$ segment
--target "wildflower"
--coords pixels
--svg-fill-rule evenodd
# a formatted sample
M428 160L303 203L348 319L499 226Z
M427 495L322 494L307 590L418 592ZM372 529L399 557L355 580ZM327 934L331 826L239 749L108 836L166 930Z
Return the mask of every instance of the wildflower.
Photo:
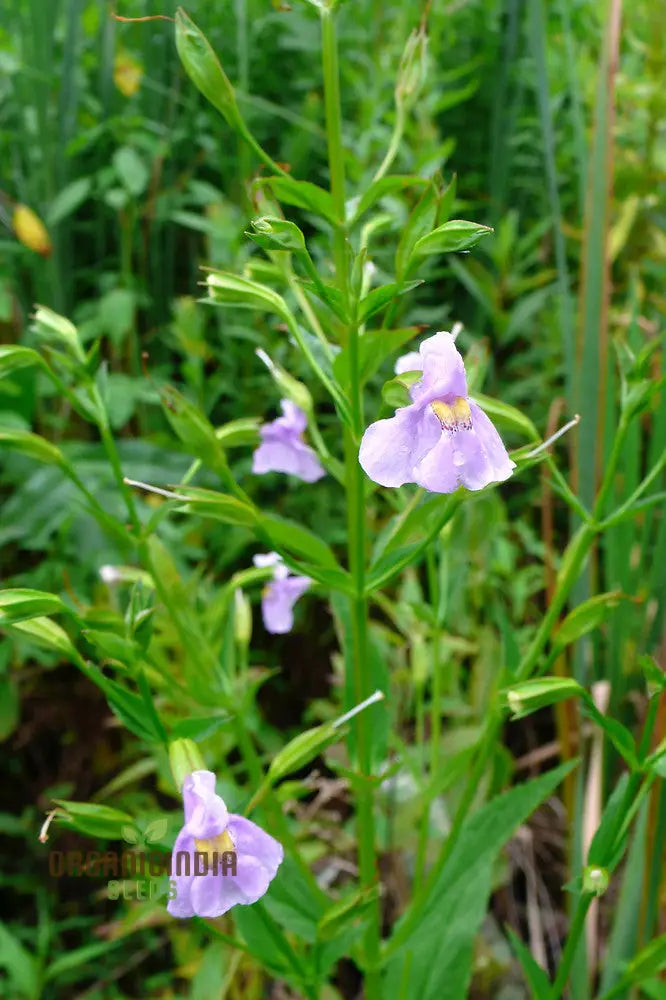
M174 846L171 865L171 876L175 881L176 896L168 902L167 909L172 916L186 918L197 916L211 918L220 916L236 904L251 905L265 894L283 859L283 849L280 843L248 819L229 813L222 798L215 793L215 773L205 770L196 770L185 778L183 785L185 824L179 833ZM224 855L229 852L235 853L235 865L225 874ZM203 867L205 874L197 874Z
M423 371L423 377L410 388L411 405L397 409L394 417L375 422L368 427L361 442L359 461L368 476L380 485L394 487L413 482L432 492L451 493L461 485L471 490L479 490L491 483L506 480L515 467L492 423L476 403L469 399L464 364L449 332L439 332L421 344L418 368Z
M308 483L316 482L326 474L314 451L304 442L302 436L307 424L307 418L304 412L290 400L284 398L281 403L283 416L263 426L260 431L262 442L253 454L253 465L252 469L255 474L262 474L273 471L291 474Z
M253 557L254 565L258 567L273 567L273 580L264 589L262 597L262 617L266 630L273 634L284 634L289 632L293 626L293 606L312 583L311 579L305 576L290 575L289 570L278 553L274 553L258 554Z

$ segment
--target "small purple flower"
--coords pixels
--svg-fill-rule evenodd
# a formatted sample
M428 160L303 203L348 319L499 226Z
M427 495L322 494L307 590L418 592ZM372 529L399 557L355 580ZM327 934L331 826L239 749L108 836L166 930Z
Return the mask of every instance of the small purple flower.
M361 442L359 461L368 476L381 485L394 488L413 481L431 492L450 493L462 485L471 490L479 490L491 483L506 480L515 467L491 421L475 402L469 400L464 364L450 332L439 332L421 343L418 364L414 355L407 355L403 360L411 366L402 370L422 370L423 377L410 387L411 405L397 409L394 417L375 422L368 427Z
M172 916L183 918L195 916L213 918L222 915L235 905L251 905L265 894L283 859L283 849L281 844L255 824L241 816L229 814L222 798L215 793L215 773L205 770L197 770L185 778L183 789L185 824L179 833L174 846L171 865L171 878L175 880L176 897L168 902L167 909ZM224 874L221 859L225 852L235 852L235 872ZM198 861L202 861L202 855L208 855L207 874L196 874L195 852L199 852Z
M312 580L305 576L290 575L289 570L278 553L273 552L266 554L258 554L253 557L254 565L258 567L273 567L273 581L266 586L262 595L262 617L266 630L273 634L284 634L289 632L293 626L293 605L311 585Z
M260 430L262 441L254 453L252 471L256 474L264 474L268 472L281 472L293 475L308 483L316 482L326 474L315 452L304 442L302 437L307 425L307 418L304 412L290 400L284 399L280 403L283 415L270 423L264 424Z

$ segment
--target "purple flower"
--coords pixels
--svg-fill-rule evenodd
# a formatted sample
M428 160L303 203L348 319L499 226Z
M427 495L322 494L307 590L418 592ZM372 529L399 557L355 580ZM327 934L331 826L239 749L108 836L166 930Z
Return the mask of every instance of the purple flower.
M305 576L290 575L289 570L278 553L273 552L266 554L258 554L253 557L254 565L258 567L274 567L273 581L266 586L262 595L262 616L266 630L273 634L284 634L289 632L293 626L293 606L312 583L311 579Z
M326 474L316 454L303 440L302 436L307 424L307 418L304 412L290 400L284 399L280 403L283 415L270 423L264 424L260 430L262 441L254 453L252 471L256 474L262 474L273 471L291 474L308 483L316 482Z
M183 789L185 824L179 833L174 846L171 864L171 877L175 880L176 897L168 902L167 909L172 916L186 918L196 915L209 918L218 917L237 904L246 905L254 903L265 894L283 859L283 849L280 843L252 822L238 815L229 814L222 798L215 793L215 773L205 770L197 770L185 778ZM205 874L197 874L203 868L208 870Z
M397 409L394 417L375 422L368 427L361 442L359 461L368 476L380 485L394 487L413 482L432 492L451 493L461 485L471 490L479 490L491 483L506 480L515 467L492 423L476 403L469 399L464 364L450 332L439 332L421 343L418 366L423 372L423 377L410 388L411 405ZM415 366L415 357L407 355L409 366Z

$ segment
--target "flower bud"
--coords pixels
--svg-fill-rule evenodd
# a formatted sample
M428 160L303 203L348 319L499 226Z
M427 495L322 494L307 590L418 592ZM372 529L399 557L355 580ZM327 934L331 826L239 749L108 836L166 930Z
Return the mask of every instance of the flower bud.
M40 218L28 207L22 204L17 204L14 210L12 220L12 227L17 238L25 247L47 258L52 252L52 244L46 228Z
M303 411L307 415L312 414L313 406L311 394L305 385L293 377L281 366L272 360L263 349L257 349L255 353L264 362L274 380L285 396Z
M180 790L187 776L198 770L206 770L206 766L202 756L196 744L190 739L177 739L169 744L169 758L172 774L178 789Z
M250 603L241 588L234 590L234 636L237 643L245 647L249 646L251 640L252 630L252 615Z
M178 7L175 18L175 37L178 54L187 74L198 89L215 108L219 111L234 130L244 129L244 123L237 105L234 88L226 75L206 37L182 9Z
M305 251L305 240L302 232L294 223L277 217L264 216L252 222L254 232L246 234L265 250L278 250L296 252Z
M412 31L404 48L400 63L395 91L396 104L406 110L414 105L425 82L427 65L427 37L423 23L419 28Z
M38 334L46 338L58 342L64 347L81 363L85 363L85 354L79 339L77 328L66 318L47 307L37 305L34 317Z
M585 868L583 874L582 887L584 892L600 896L604 894L608 888L610 879L607 869L597 866L592 865Z

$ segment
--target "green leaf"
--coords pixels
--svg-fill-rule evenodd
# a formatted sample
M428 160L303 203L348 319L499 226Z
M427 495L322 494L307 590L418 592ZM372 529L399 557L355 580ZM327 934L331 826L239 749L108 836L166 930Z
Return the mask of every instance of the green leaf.
M489 417L501 428L515 431L522 434L530 441L539 441L539 433L529 418L516 408L504 402L475 392L472 398Z
M385 980L385 1000L397 1000L405 971L409 970L410 994L424 1000L458 1000L466 995L472 970L474 941L484 917L493 880L493 866L500 851L517 829L537 807L551 795L578 761L572 761L533 780L517 786L492 800L466 819L454 848L444 865L439 869L419 910L419 919L410 923L410 932L402 934L398 951L389 947L390 959ZM401 923L410 919L410 909L397 925L394 935L401 933Z
M341 569L331 548L321 538L295 522L273 515L265 515L259 514L258 522L267 534L275 547L304 558L313 564L338 570Z
M493 232L492 228L463 220L451 220L419 239L414 247L414 255L429 255L467 250L477 245L483 237Z
M133 197L138 198L146 189L149 179L149 172L142 159L132 147L124 146L115 151L112 159L115 170L122 184Z
M628 985L640 983L666 969L666 934L662 934L647 945L629 962L620 983Z
M85 672L86 676L102 690L112 711L128 729L140 738L150 743L163 743L165 734L160 723L155 718L154 709L147 703L145 698L128 690L120 684L106 677L97 668L88 668Z
M337 217L333 200L329 192L312 183L305 181L298 181L291 178L274 176L266 179L277 199L281 202L304 209L324 218L333 225L339 225L341 221Z
M393 175L388 177L384 177L370 184L353 209L353 214L350 225L354 225L374 204L387 194L391 194L409 187L422 188L430 182L426 179L415 175Z
M382 399L388 406L396 409L411 405L412 400L409 391L410 387L422 377L422 372L416 371L414 372L405 372L384 383L382 390Z
M50 227L56 226L64 219L71 215L89 196L92 186L91 177L80 177L65 186L54 198L46 215L46 224Z
M374 289L367 294L361 301L359 307L359 322L363 323L374 314L382 309L392 301L423 283L422 281L417 279L412 281L391 283Z
M25 588L17 588L0 591L0 627L49 614L58 613L71 613L71 609L56 595Z
M0 968L5 970L13 987L23 996L29 1000L37 1000L40 994L40 985L39 964L4 923L0 922Z
M519 961L532 994L533 1000L550 1000L551 992L551 983L545 970L537 963L529 949L517 936L511 927L506 928L514 952Z
M365 331L358 339L358 363L361 382L365 383L377 370L386 358L402 347L417 335L419 330L416 326L402 329L388 330L382 329ZM333 370L338 381L345 386L349 384L349 348L345 347L336 357L333 364Z
M67 656L75 657L76 651L66 632L58 625L46 617L37 617L15 623L8 629L9 633L17 633L26 637L40 646L55 650Z
M0 378L7 376L12 372L30 366L37 366L42 368L46 368L46 364L40 355L33 349L17 345L2 345L0 348Z
M106 805L94 803L87 803L58 799L53 800L65 811L65 815L58 814L58 818L66 826L89 836L112 839L121 839L123 827L133 826L133 819L129 814Z
M45 463L57 465L63 468L67 468L68 464L62 452L54 445L45 439L33 433L13 428L0 427L0 445L14 449L32 458Z
M0 678L0 742L8 738L16 728L20 717L20 705L17 685L16 685L11 677L3 674Z
M171 737L175 739L189 739L200 741L215 733L232 719L232 715L215 715L203 717L191 717L177 721L170 727Z
M406 273L414 247L418 240L431 230L434 223L438 207L439 191L435 182L431 181L421 196L418 202L412 211L402 231L396 252L395 263L396 274L400 280Z
M46 970L44 979L48 981L61 977L66 973L71 974L73 970L79 970L81 977L89 975L91 965L96 959L112 950L124 941L122 935L121 937L87 945L72 950L54 960Z
M160 398L165 416L176 434L190 453L198 457L213 469L218 469L226 464L223 448L213 428L205 415L198 408L172 387L166 386L160 392Z
M617 606L622 598L621 592L616 591L596 595L584 601L568 614L557 631L553 640L554 646L560 649L568 645L599 626L608 617L609 611Z

